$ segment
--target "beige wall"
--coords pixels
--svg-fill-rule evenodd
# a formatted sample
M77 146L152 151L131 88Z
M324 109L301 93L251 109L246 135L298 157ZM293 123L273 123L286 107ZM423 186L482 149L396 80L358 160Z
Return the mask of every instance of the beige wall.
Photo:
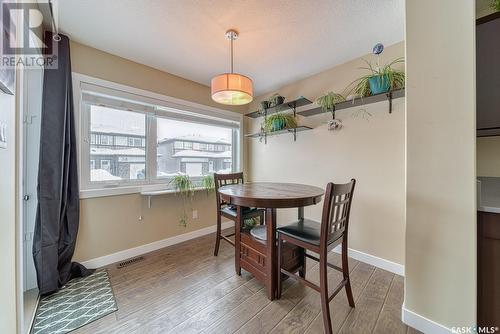
M245 106L240 107L226 106L216 103L211 99L209 87L129 60L122 58L88 46L72 41L70 46L71 50L72 71L98 78L165 95L198 103L223 109L240 112L247 111Z
M1 331L5 333L16 333L16 219L16 179L17 175L16 170L16 130L15 97L0 92L0 122L7 125L7 149L0 148L0 169L1 173L0 182L0 264L1 271L0 278L0 317Z
M199 219L190 219L187 227L179 226L179 218L183 201L179 195L172 194L154 197L152 201L152 208L147 207L147 198L137 194L105 197L81 200L81 217L75 256L76 261L85 261L174 236L214 225L216 221L215 208L215 198L213 194L208 195L205 191L200 191L195 194L192 202L188 201L187 211L188 217L192 218L191 207L198 211ZM144 218L139 222L139 216Z
M75 254L75 260L80 261L88 260L167 238L215 224L215 200L213 195L208 196L204 193L198 193L193 200L192 207L198 211L199 219L195 220L190 219L187 228L179 226L179 197L172 194L153 198L153 208L148 209L146 199L137 194L86 199L81 199L80 227ZM209 87L100 51L78 43L72 42L71 49L72 71L106 80L206 105L222 107L211 100ZM243 107L232 111L247 110ZM190 210L187 217L193 217ZM140 215L144 219L139 222Z
M313 126L315 130L299 133L295 143L291 135L269 137L267 146L255 139L247 139L247 171L252 181L278 181L302 183L316 185L324 188L329 181L338 182L346 182L353 178L357 179L350 225L349 247L400 264L404 264L404 167L404 99L394 100L393 114L388 114L388 101L365 106L366 111L373 115L367 119L352 116L361 108L351 108L337 112L337 117L343 120L344 128L337 132L328 131L325 124L331 115L319 115L299 120ZM279 93L291 100L296 97L302 95L312 100L330 90L340 92L357 77L365 73L357 68L364 65L360 58L279 89ZM388 47L383 54L381 64L404 55L404 42ZM306 209L306 216L320 220L322 203ZM295 217L296 213L283 210L279 212L278 223L285 223ZM248 122L251 131L258 131L260 121ZM256 98L251 108L257 110L257 103L265 97ZM367 45L368 51L372 45Z
M477 139L477 175L479 176L500 177L500 137L482 137Z
M474 1L436 0L406 0L407 127L407 167L405 305L407 309L447 327L458 326L474 326L476 319L476 229L475 174L475 18Z

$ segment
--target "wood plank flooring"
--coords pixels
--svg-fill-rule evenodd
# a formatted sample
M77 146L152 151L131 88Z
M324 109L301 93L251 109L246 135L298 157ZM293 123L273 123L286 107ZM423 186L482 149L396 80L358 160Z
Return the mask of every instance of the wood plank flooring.
M282 298L272 302L267 299L264 287L244 270L241 276L236 275L234 269L234 248L222 242L218 257L213 257L214 234L146 254L144 260L121 269L113 265L107 267L119 310L79 329L73 333L233 333L305 333L310 334L323 333L323 327L319 293L290 279L284 282ZM355 333L414 334L419 332L404 325L400 320L403 297L403 281L402 277L349 258L352 286L356 308L349 307L345 293L339 293L330 304L334 333ZM318 265L308 259L307 279L318 282ZM329 286L335 286L341 279L341 273L332 270L329 274ZM340 264L340 256L332 252L330 262Z

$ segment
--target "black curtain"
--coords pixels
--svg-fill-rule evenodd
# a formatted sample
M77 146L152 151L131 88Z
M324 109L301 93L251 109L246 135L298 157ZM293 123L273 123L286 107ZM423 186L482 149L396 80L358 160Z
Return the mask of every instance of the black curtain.
M68 36L60 35L61 40L54 44L52 32L45 32L45 45L53 45L58 48L57 56L58 66L54 68L45 68L44 74L42 108L39 167L38 176L38 205L34 236L33 253L37 276L38 287L41 295L47 295L57 291L73 277L85 276L92 273L80 264L71 262L75 247L79 223L79 195L75 127L69 41Z

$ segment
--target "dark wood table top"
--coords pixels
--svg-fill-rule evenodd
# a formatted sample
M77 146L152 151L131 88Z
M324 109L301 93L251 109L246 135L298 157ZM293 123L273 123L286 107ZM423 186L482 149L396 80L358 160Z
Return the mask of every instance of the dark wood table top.
M268 208L290 208L307 206L315 204L321 201L324 191L322 188L303 184L285 183L259 182L241 184L229 185L219 188L219 192L226 202L231 204L251 207Z

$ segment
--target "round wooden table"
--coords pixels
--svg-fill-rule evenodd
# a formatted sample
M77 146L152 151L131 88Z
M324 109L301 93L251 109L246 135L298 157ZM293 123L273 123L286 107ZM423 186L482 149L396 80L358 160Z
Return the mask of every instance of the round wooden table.
M235 224L235 267L236 271L240 276L242 267L246 270L252 273L266 285L268 298L272 301L276 296L277 279L279 278L277 264L276 225L276 208L298 208L298 219L302 219L304 214L304 207L316 204L320 202L324 193L323 189L318 187L300 184L284 183L257 182L255 183L237 184L224 186L218 189L223 200L230 204L237 206L237 224ZM262 248L255 251L257 255L255 261L265 266L265 273L263 274L255 270L256 265L245 261L241 261L241 245L240 241L245 238L240 235L242 207L251 207L264 208L266 212L265 216L267 232L267 240ZM263 259L259 259L259 252L264 252L267 254L262 254ZM249 250L245 248L245 254Z

